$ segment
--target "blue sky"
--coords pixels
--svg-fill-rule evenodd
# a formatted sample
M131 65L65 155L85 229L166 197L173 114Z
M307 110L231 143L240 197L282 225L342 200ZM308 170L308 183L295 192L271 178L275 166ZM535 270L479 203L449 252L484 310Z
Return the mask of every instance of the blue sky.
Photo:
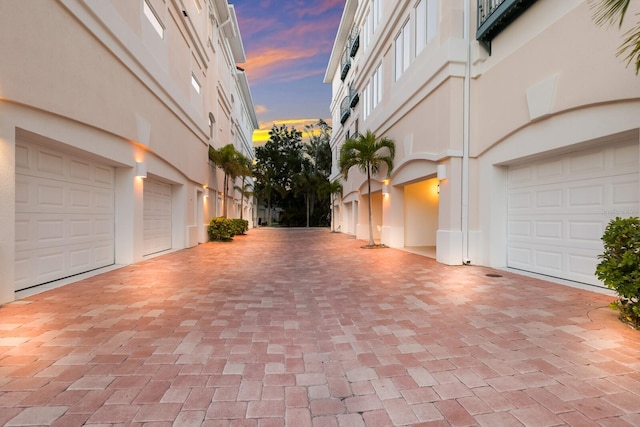
M331 86L323 83L324 76L344 5L346 0L239 0L230 2L235 7L247 59L246 63L240 65L246 70L261 130L254 133L254 143L265 142L266 134L273 124L285 124L303 132L306 123L314 123L320 118L329 121L330 114Z

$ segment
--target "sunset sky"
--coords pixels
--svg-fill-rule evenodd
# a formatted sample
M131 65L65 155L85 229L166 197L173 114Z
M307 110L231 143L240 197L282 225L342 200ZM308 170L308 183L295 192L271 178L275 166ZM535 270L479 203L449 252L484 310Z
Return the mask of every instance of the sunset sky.
M261 130L254 132L254 143L260 144L268 140L268 132L274 124L285 124L304 132L304 126L309 123L315 123L320 117L330 122L329 104L331 100L331 86L323 83L324 76L344 5L346 0L238 0L230 2L235 6L247 59L246 63L240 65L246 70Z

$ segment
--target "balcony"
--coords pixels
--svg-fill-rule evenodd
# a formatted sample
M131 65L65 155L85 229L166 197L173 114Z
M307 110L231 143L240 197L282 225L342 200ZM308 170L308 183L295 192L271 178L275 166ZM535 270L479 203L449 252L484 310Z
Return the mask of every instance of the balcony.
M476 38L487 50L491 55L491 41L501 32L514 21L532 5L534 4L536 0L478 0L477 27Z
M349 50L350 56L351 58L355 57L356 54L359 48L360 42L359 35L359 31L357 27L354 27L349 38Z
M344 81L351 67L351 59L348 53L349 52L345 50L342 60L341 73L341 80Z
M356 88L352 85L350 85L349 88L349 104L350 108L353 108L358 104L359 100L359 94Z
M349 96L347 96L342 100L340 108L340 121L344 126L344 124L349 117L351 113L350 102L351 101Z

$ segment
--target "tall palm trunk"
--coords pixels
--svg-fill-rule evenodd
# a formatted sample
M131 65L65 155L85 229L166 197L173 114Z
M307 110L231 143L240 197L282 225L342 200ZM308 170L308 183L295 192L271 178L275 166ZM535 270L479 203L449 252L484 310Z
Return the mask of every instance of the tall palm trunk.
M227 208L228 202L227 197L228 199L228 174L224 173L223 184L223 193L224 191L223 198L223 217L226 218L228 217L228 212Z
M369 246L374 246L373 233L372 214L372 210L371 179L371 168L368 164L367 169L367 173L368 195L368 208L369 230Z
M334 201L335 203L333 192L330 197L331 203L331 207L330 211L331 217L331 225L330 223L331 228L331 232L334 232L334 216L335 210Z

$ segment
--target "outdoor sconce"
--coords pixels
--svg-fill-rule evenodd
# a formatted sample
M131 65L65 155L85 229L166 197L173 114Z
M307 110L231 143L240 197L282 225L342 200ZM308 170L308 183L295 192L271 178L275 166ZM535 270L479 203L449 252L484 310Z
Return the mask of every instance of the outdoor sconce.
M441 164L437 166L437 179L440 181L446 180L447 179L446 172L446 165L442 164Z
M382 187L382 192L383 196L388 196L389 194L389 188L388 184L383 184Z
M209 189L208 187L204 187L204 197L207 198L209 197Z
M136 162L135 172L136 176L137 177L142 178L146 178L147 176L147 171L146 164L143 162Z

